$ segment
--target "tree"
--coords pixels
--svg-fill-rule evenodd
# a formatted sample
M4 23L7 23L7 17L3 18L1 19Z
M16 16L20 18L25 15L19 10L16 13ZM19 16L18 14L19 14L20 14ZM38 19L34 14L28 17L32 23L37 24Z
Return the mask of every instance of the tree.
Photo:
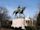
M10 17L9 15L8 17L8 12L6 8L4 7L0 7L0 23L1 27L7 27L11 26L11 21L9 21Z
M36 24L37 30L40 30L40 13L39 11L37 18L37 23Z
M6 8L4 7L0 7L0 20L6 20L10 18L8 15L8 12Z
M37 26L40 26L40 11L37 17Z

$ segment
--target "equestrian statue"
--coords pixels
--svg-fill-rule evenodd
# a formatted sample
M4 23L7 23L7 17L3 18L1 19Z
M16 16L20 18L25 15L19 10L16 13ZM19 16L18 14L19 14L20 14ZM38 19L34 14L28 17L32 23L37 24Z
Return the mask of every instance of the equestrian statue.
M23 14L24 15L23 13L26 7L22 7L18 6L17 9L12 13L16 15L15 16L19 13L19 14Z

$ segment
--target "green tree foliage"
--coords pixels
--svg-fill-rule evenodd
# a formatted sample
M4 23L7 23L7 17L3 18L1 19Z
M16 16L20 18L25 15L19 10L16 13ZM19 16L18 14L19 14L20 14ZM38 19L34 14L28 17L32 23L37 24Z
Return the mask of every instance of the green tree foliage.
M28 30L35 30L35 28L31 26L25 26L25 29Z

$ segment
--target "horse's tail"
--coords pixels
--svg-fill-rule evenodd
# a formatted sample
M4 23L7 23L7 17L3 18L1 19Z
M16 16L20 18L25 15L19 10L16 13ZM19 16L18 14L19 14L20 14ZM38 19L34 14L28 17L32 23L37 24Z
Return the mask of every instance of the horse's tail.
M24 6L22 10L25 10L26 6L25 8Z

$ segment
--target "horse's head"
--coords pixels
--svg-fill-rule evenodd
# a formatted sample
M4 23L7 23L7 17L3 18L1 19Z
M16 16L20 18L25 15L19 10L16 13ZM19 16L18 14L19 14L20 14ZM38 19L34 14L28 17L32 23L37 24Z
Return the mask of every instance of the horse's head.
M23 14L23 10L24 11L26 7L22 7L22 10L20 10L20 13Z

